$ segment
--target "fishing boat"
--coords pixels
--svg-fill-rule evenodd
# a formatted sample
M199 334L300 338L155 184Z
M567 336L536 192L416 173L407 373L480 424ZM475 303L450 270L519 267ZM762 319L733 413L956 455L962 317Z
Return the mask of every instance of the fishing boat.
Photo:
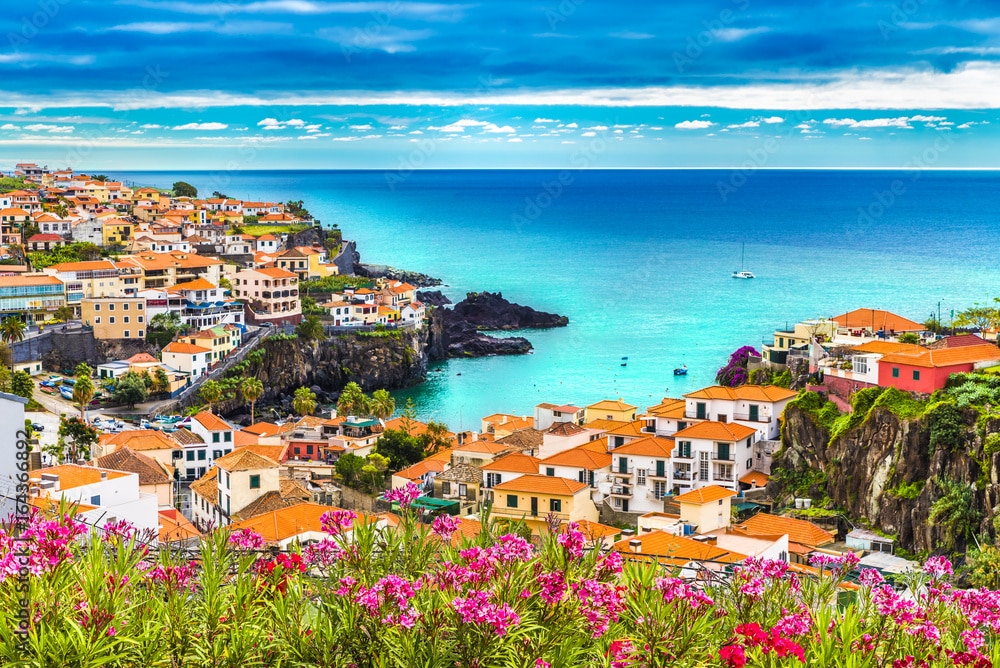
M682 367L676 368L673 371L673 375L678 376L682 376L687 375L688 371L686 365L682 365Z
M740 269L732 273L732 278L745 279L752 279L756 276L750 271L745 269L745 242L742 244L741 261Z
M62 397L68 400L72 401L74 388L66 385L59 386L59 391Z

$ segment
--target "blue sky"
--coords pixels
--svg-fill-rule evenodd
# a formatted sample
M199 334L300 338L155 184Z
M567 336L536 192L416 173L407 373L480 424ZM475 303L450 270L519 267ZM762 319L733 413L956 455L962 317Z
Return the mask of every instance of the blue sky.
M812 2L785 0L731 0L628 3L585 0L442 2L287 0L23 0L0 17L0 169L23 159L80 169L169 169L547 167L996 167L1000 134L1000 9L992 2L923 0Z

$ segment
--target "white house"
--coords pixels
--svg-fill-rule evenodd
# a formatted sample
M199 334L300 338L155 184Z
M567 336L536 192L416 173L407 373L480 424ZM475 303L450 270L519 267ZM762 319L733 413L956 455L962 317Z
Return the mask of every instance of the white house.
M534 414L534 428L543 431L548 430L554 423L561 422L570 422L579 426L583 426L585 415L585 409L570 405L557 405L549 403L542 403L535 406Z
M541 460L535 457L520 453L511 453L479 467L484 475L484 490L490 490L498 484L514 480L524 475L539 474L539 465Z
M662 498L671 492L671 459L674 448L674 440L652 436L646 436L616 448L612 451L612 466L610 475L612 487L608 496L611 507L616 511L636 513L645 513L664 510Z
M603 483L611 472L612 457L606 450L604 440L597 440L590 444L580 446L551 456L540 461L538 465L538 473L549 476L563 477L585 483L591 488L592 499L597 503L604 498L608 486L604 485L604 492L600 491Z
M689 421L713 420L719 422L734 422L751 428L757 432L758 439L771 440L779 438L780 432L779 419L786 405L797 396L797 392L776 386L745 385L735 388L716 386L709 387L685 395L685 419Z
M757 439L757 431L751 427L736 423L727 423L712 421L704 421L692 425L674 434L676 447L669 471L671 488L680 493L703 486L715 484L731 490L738 489L738 479L753 468L753 446Z
M257 238L256 243L256 251L259 252L269 253L269 254L278 252L280 248L281 244L277 237L268 233Z
M212 351L207 348L191 344L173 341L163 348L161 356L163 363L179 371L187 374L192 378L196 378L207 373Z
M79 519L97 526L102 526L123 520L129 522L138 530L158 530L158 502L155 494L140 492L138 473L129 473L89 466L67 464L33 471L29 480L30 491L37 505L58 503L60 499L79 504Z
M550 426L543 435L543 441L540 447L538 456L543 459L588 443L593 440L600 438L601 432L597 430L587 429L574 422L557 422Z
M202 411L193 417L189 428L191 432L201 437L204 442L209 453L209 465L211 466L215 458L221 457L233 449L234 427L225 420L208 411Z
M413 301L403 306L400 310L400 319L403 324L418 326L422 324L426 313L426 308L422 302Z

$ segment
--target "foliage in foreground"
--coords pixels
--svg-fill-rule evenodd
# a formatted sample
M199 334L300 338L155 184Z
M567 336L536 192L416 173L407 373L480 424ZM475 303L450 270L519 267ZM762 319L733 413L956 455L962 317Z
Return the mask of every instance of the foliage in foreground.
M51 521L35 516L16 542L6 533L0 541L0 659L4 665L145 666L312 666L402 667L509 666L517 667L816 666L842 667L991 666L999 659L1000 593L988 590L955 591L947 582L952 567L944 558L934 558L905 581L916 597L899 593L874 570L861 570L856 594L843 587L857 560L821 558L818 578L793 574L785 563L754 559L696 577L646 562L623 562L621 554L593 550L576 526L550 527L537 546L487 520L479 537L456 544L457 519L441 515L429 528L405 508L417 493L405 488L385 495L404 506L400 528L392 531L348 511L333 510L324 517L325 539L300 549L272 553L255 533L217 531L192 552L150 549L145 536L120 523L88 534L86 526L65 516ZM16 552L21 544L28 546L22 563Z

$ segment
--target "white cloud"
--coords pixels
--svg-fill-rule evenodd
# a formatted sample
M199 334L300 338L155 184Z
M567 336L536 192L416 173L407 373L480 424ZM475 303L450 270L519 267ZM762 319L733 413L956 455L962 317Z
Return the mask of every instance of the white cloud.
M360 140L361 138L357 136L348 136L344 137L334 137L331 141L344 142L348 142Z
M610 36L621 39L632 40L643 40L655 38L655 35L649 33L626 31L610 33Z
M305 120L293 118L285 122L290 127L302 127L306 125Z
M518 137L512 137L514 138L510 138L506 141L509 143L520 143L524 140Z
M610 128L609 127L605 125L596 125L589 128L588 127L589 130L602 131L600 132L606 131Z
M377 30L370 30L362 32L359 28L333 27L320 29L316 34L321 38L341 45L345 49L345 53L376 50L392 54L413 52L417 48L412 42L424 40L434 35L433 31L427 29L413 30L384 25Z
M143 129L159 129L163 127L162 125L158 124L144 124L140 126Z
M870 137L862 136L860 138L859 136L859 141L871 141L871 139Z
M498 126L492 122L479 121L472 119L461 119L448 125L436 127L432 126L428 127L429 130L435 130L448 133L463 133L472 128L481 128L483 133L504 133L509 134L517 131L511 126Z
M713 122L702 120L685 120L674 125L675 129L690 130L706 129L715 125Z
M420 135L424 134L423 131L419 130L409 131L410 136L411 135Z
M161 35L166 35L184 33L206 33L236 35L264 35L287 34L291 33L293 29L292 24L263 21L187 22L164 22L150 21L148 22L136 22L111 26L107 31Z
M1 126L0 125L0 130L17 130L21 127L10 123L7 123Z
M592 137L596 136L596 132L590 131L581 134L582 137Z
M573 123L566 124L565 127L569 129L576 129L580 126L575 122L571 122Z
M712 31L712 35L719 41L724 42L730 42L737 41L752 35L768 32L770 28L764 27L756 27L751 29L727 28Z
M933 123L945 121L947 120L947 117L940 116L936 116L914 115L909 118L910 121L915 122L933 122Z
M749 121L739 124L732 124L727 126L727 128L732 129L759 128L761 122L755 121Z
M272 131L284 129L287 127L296 128L319 128L320 124L311 125L307 125L305 121L301 119L294 118L282 121L272 117L267 117L258 122L256 125L266 131Z
M781 117L777 116L773 116L771 117L764 118L760 120L766 124L778 124L783 123L785 119Z
M560 121L556 119L540 118L536 118L532 123L538 124L555 123L559 123Z
M349 128L356 131L367 131L372 129L372 125L368 124L363 124L359 125L350 125Z
M302 135L297 137L298 140L315 140L317 139L317 135Z
M408 127L405 125L392 125L388 128L391 130L400 131L400 130L404 130Z
M64 134L73 132L75 126L69 125L59 125L39 123L24 125L24 129L33 132L46 132L54 134Z
M228 124L216 122L206 122L202 123L189 123L172 127L172 130L176 131L181 130L192 130L207 131L224 130L228 128Z

